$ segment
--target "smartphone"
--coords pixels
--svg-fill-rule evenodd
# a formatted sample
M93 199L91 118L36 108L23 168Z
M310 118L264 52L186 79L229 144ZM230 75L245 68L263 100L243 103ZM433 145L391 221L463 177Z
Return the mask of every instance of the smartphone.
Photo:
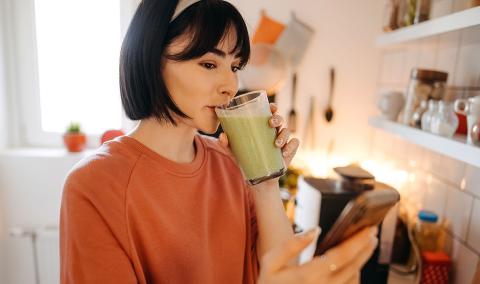
M388 212L400 199L399 193L394 189L385 185L383 187L381 183L376 183L382 188L364 192L353 199L346 205L337 219L331 228L317 246L315 255L321 255L331 248L337 245L365 227L368 227L378 225L382 222Z

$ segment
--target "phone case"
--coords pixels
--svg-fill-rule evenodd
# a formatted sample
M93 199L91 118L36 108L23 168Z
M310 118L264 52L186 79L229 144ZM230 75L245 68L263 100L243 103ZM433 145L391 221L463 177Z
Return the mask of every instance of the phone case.
M363 228L370 226L378 225L384 218L387 213L399 200L400 196L396 190L389 187L384 187L383 189L379 190L366 191L348 203L342 211L342 212L326 235L317 247L315 255L320 255L324 253L329 249L335 246L351 236Z

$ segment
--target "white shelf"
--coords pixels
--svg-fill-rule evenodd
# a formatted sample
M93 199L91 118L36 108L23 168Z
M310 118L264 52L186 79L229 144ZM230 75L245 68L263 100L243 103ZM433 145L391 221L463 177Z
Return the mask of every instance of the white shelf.
M451 139L436 135L430 133L381 118L375 117L371 117L369 120L369 125L379 129L381 129L398 136L409 142L413 143L426 148L430 150L475 166L480 168L480 147L478 147L466 144L465 138L457 137Z
M422 23L406 27L390 32L378 36L376 43L377 46L386 46L398 43L401 43L417 39L423 38L470 27L480 25L480 7L475 7L466 10L423 22Z

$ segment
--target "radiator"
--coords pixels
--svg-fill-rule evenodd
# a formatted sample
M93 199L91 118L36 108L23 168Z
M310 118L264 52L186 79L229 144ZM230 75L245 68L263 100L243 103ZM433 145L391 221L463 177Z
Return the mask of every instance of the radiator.
M59 232L58 227L54 226L37 229L17 228L10 229L10 236L17 238L29 238L31 242L31 254L33 261L35 276L35 284L60 284L59 270L60 266L59 255Z

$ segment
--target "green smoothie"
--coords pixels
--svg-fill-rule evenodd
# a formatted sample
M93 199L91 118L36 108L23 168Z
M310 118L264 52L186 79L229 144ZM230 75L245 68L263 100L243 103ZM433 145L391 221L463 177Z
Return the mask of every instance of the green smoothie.
M273 144L276 137L276 133L275 129L270 127L268 121L271 116L255 116L251 117L235 116L219 116L222 127L227 135L230 146L246 178L251 182L260 178L276 174L278 175L284 168L283 158L280 149Z

